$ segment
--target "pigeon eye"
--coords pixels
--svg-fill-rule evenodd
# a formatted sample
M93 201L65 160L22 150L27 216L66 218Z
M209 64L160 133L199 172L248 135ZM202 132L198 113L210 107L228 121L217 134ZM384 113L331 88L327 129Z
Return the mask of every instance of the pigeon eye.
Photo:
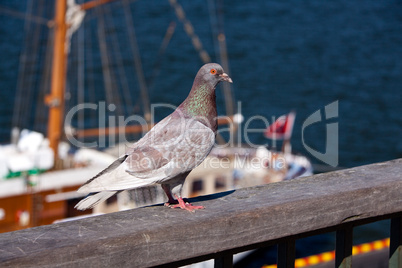
M214 75L215 74L217 73L216 69L212 69L211 68L210 73Z

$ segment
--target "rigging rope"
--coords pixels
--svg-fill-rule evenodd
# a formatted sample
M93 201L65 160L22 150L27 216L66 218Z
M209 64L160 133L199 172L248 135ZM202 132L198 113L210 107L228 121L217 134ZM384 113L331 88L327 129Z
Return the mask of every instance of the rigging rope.
M54 35L54 31L49 30L47 34L47 43L45 47L45 51L51 51L46 53L44 66L39 87L39 93L37 97L37 102L38 106L35 112L39 115L35 117L35 126L37 126L38 131L42 133L46 133L47 121L46 116L48 113L48 106L44 105L43 101L48 93L49 95L50 89L51 73L52 67L51 62L52 64L52 54L51 52L53 47Z
M24 20L25 21L31 21L40 24L50 26L52 22L45 18L39 17L40 16L35 16L32 14L27 14L27 12L24 13L13 10L0 5L0 13L1 13L12 16L16 18L19 18Z
M137 40L133 20L130 12L129 3L127 0L124 0L123 3L125 6L124 11L125 15L126 23L129 26L127 30L129 35L129 40L132 51L134 58L135 67L140 88L141 96L142 101L143 105L144 116L146 121L149 122L151 121L150 105L147 86L145 78L141 61L141 58L137 42Z
M30 120L26 124L27 128L31 128L37 131L40 126L34 124L30 124L30 122L41 121L40 117L44 115L38 114L37 109L43 104L43 100L35 104L32 100L36 98L34 97L39 95L39 88L42 77L36 73L44 68L44 64L41 60L42 53L43 47L40 41L44 39L43 38L41 29L42 25L38 24L35 24L35 28L32 32L33 36L30 40L31 44L33 44L32 54L34 59L30 65L31 69L30 78L26 86L26 92L23 96L27 99L28 105L26 106L27 110L26 120ZM46 6L44 3L45 0L43 0L37 5L38 9L38 14L42 14Z
M106 97L106 101L109 103L113 103L112 80L112 76L110 68L110 63L108 55L107 48L105 32L105 26L103 12L103 8L102 6L98 8L97 7L98 17L98 36L102 66L103 76L105 88Z
M215 50L219 55L221 64L226 73L230 74L227 51L226 41L226 37L224 32L223 17L223 3L221 0L217 0L218 2L218 9L215 4L215 0L208 0L208 4L210 16L211 26L213 37L214 42ZM223 83L222 85L225 98L225 104L226 114L230 116L234 114L234 109L233 104L234 100L230 83Z
M175 31L176 27L176 21L171 21L167 29L164 37L158 52L155 62L153 66L153 71L151 77L148 81L148 84L151 92L154 82L155 79L159 73L160 68L162 60L163 59L161 59L164 54L171 39Z
M187 34L191 39L194 47L199 54L200 57L203 62L203 63L207 63L211 62L211 58L210 57L206 50L204 49L202 43L196 33L195 35L194 29L191 23L186 17L185 13L182 7L177 1L178 0L169 0L170 4L174 8L176 16L183 25L184 29Z
M94 72L88 72L87 79L88 77L88 91L87 89L88 95L88 99L94 101L94 103L96 99L95 88L95 77ZM85 62L86 62L89 70L94 69L95 64L94 63L93 55L92 42L92 36L89 38L87 38L87 50ZM91 28L90 30L87 32L91 32Z
M81 26L77 32L77 50L78 56L77 65L77 103L82 105L85 101L85 25L81 23ZM77 124L79 129L84 129L85 123L85 117L84 110L81 110L78 114L78 120Z
M132 102L129 87L125 70L119 42L117 38L117 32L116 28L115 23L110 14L108 14L107 19L108 19L107 24L109 27L113 28L113 33L108 35L111 40L112 49L113 55L112 59L114 60L115 64L112 64L117 67L113 69L119 79L113 84L117 87L115 91L122 92L122 94L114 94L116 98L116 103L118 104L116 113L121 114L127 114L123 111L132 109ZM121 99L123 99L124 106L121 105ZM117 90L121 88L120 91Z
M12 123L14 127L22 127L22 120L23 108L25 108L24 94L23 90L24 88L23 81L25 81L26 71L27 66L26 65L28 54L28 48L27 44L28 36L27 36L31 26L30 20L26 19L24 25L24 37L25 35L24 43L25 45L19 59L19 65L17 85L15 100L14 107ZM27 3L27 9L25 13L25 18L28 18L33 11L33 0Z
M112 83L111 92L112 99L111 103L115 105L116 110L112 111L119 114L123 114L123 110L121 98L121 95L119 91L119 80L116 79L116 75L119 75L116 72L116 65L119 66L116 62L118 48L116 48L115 40L114 40L116 29L113 22L110 18L111 17L109 8L103 9L104 15L103 19L108 28L103 30L109 34L105 35L105 40L111 40L111 42L105 44L107 48L106 55L109 61L110 78Z
M35 24L35 28L31 30L31 24L27 20L24 27L25 37L25 45L24 50L20 59L20 66L17 85L17 94L15 100L15 108L13 118L13 122L17 127L34 128L36 126L32 124L38 115L34 109L41 103L36 104L32 101L38 93L36 88L38 85L39 78L35 74L37 69L41 68L40 63L40 55L41 53L39 43L41 36L41 24ZM28 18L33 12L33 0L28 5L27 11L26 13ZM40 14L43 13L43 3L39 3L37 12Z

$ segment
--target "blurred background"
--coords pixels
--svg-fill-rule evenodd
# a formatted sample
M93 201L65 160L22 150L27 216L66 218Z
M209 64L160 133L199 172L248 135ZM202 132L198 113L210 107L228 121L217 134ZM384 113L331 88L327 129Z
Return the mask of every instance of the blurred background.
M312 163L316 173L335 169L310 154L302 142L302 124L309 116L329 104L338 101L338 117L311 125L304 130L304 143L320 152L325 153L327 123L339 123L338 168L353 167L402 157L402 33L402 2L395 0L371 0L357 1L337 0L241 1L205 0L185 1L115 1L86 11L85 17L75 16L76 31L71 34L66 75L65 100L66 112L80 103L97 103L115 104L116 109L107 110L107 116L129 116L133 114L143 115L149 103L168 103L176 106L187 96L196 73L205 61L220 62L234 82L231 88L217 91L218 114L223 115L241 112L245 121L257 115L270 120L294 110L296 115L291 142L294 154L305 155ZM2 0L0 4L0 144L11 143L11 134L13 127L25 128L46 134L48 109L43 100L50 90L53 38L52 23L55 6L52 0L19 1ZM297 256L303 256L333 249L334 241L333 234L300 240L297 245ZM371 239L379 239L388 236L388 222L382 222L356 229L355 242L366 242L368 233ZM87 110L74 118L72 128L99 128L99 113L94 110ZM257 254L240 267L259 267L272 261L277 253L267 250ZM260 133L248 134L254 144L273 144ZM262 121L254 120L249 127L262 129L266 127ZM172 111L160 110L155 116L157 121ZM233 111L228 111L225 97L235 104ZM241 102L241 111L236 110L237 102ZM142 89L148 93L145 100ZM132 139L139 138L138 134L133 134Z

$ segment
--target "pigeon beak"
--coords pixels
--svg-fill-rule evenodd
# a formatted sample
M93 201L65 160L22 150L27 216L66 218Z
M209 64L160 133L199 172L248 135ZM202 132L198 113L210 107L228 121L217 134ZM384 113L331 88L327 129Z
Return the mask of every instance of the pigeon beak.
M222 79L224 81L226 81L230 83L233 83L232 79L225 73L223 73L219 75Z

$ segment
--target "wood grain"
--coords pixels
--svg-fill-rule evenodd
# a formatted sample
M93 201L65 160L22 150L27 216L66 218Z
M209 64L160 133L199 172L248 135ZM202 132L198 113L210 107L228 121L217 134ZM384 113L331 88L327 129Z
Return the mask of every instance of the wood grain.
M44 226L13 232L0 234L0 266L27 267L35 266L48 267L150 267L190 259L188 262L205 258L217 258L219 252L241 249L248 246L298 235L336 226L340 228L346 224L357 224L361 221L378 217L394 217L396 213L402 213L402 158L391 161L364 166L288 181L212 195L192 200L196 205L202 205L207 208L194 213L157 206L136 209L69 222Z

